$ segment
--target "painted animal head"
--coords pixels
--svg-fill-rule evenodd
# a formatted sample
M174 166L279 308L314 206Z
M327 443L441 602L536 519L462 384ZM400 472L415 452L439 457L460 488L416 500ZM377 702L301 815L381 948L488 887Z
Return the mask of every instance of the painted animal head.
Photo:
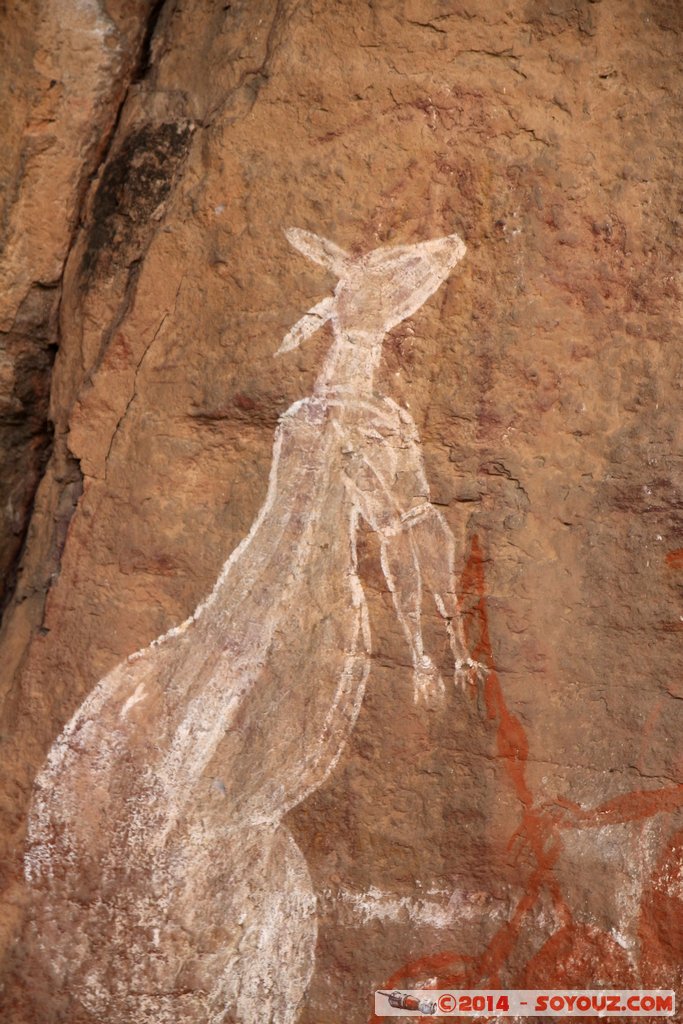
M333 272L339 279L333 295L324 299L305 314L285 337L277 354L290 351L321 327L327 320L331 320L336 331L343 334L349 332L376 337L385 333L416 312L437 289L465 254L466 248L459 236L455 234L421 243L379 248L359 257L354 257L326 239L307 231L293 228L285 232L290 243L309 259Z

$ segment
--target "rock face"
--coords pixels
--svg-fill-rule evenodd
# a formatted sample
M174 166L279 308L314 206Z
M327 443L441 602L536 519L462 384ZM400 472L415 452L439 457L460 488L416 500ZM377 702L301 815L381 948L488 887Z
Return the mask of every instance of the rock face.
M677 987L681 977L683 786L681 629L679 267L680 5L642 0L459 3L421 0L147 3L26 1L3 32L12 87L5 134L0 389L2 624L2 1018L13 1024L101 1021L374 1021L372 992L379 987ZM384 277L362 254L458 235L468 251L419 306L408 307L415 280L399 262ZM192 615L234 551L221 612L208 630L201 615L142 656L125 660ZM304 786L283 768L293 750L326 751ZM248 663L266 683L250 703L235 680ZM248 534L262 546L258 572L240 557ZM381 359L373 370L361 345L381 334Z
M62 272L90 176L103 156L118 112L141 53L146 25L146 3L111 2L105 9L92 0L74 5L53 0L27 0L3 18L3 62L11 101L2 104L3 151L0 168L3 253L0 265L0 331L4 340L0 368L0 459L2 463L0 565L3 578L0 601L6 601L16 578L16 559L25 534L28 514L50 445L53 421L48 419L49 375L60 334L57 319Z

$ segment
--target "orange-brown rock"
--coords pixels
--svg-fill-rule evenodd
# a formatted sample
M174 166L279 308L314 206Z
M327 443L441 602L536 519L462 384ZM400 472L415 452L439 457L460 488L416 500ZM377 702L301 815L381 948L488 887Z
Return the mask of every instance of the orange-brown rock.
M0 600L5 600L16 579L16 560L25 535L28 513L49 452L54 421L48 417L49 372L59 340L58 314L62 274L89 181L105 154L114 124L141 56L148 5L142 2L66 3L55 0L26 0L3 13L2 49L7 95L0 114L4 149L0 158L0 206L2 249L0 264L0 328L3 344L0 372L0 459L2 464L0 566L3 577Z
M372 1021L374 989L388 985L681 986L679 905L683 780L681 657L679 213L681 7L673 0L555 0L551 3L462 0L136 2L26 0L3 32L11 90L4 116L0 395L0 562L5 573L6 603L0 636L3 1019L13 1024L101 1021L56 988L34 927L36 898L23 876L26 831L35 780L62 729L107 672L193 613L256 518L266 496L278 420L293 403L309 395L334 338L332 322L277 360L273 356L292 325L336 287L335 270L309 262L289 245L283 231L293 226L325 237L354 259L369 251L458 234L468 253L431 299L387 335L374 385L415 423L430 496L456 543L455 578L469 654L482 667L465 688L452 684L453 657L438 609L423 603L424 645L448 686L442 703L413 701L413 652L396 610L381 530L368 519L357 524L357 573L368 605L373 657L365 697L344 752L325 780L283 818L303 861L283 846L275 871L307 872L316 901L315 963L292 1018L302 1024ZM316 687L316 630L338 622L343 609L323 589L291 613L309 671L286 684ZM212 918L231 870L206 847L212 920L200 955L218 957L227 940ZM290 565L273 560L264 616L283 602ZM376 420L381 445L410 451L414 435ZM100 789L79 781L73 804L96 822ZM162 743L161 719L138 704L142 742ZM240 779L259 772L261 741L242 745ZM178 1009L207 982L188 968L178 984ZM121 939L73 935L99 961ZM84 907L102 898L97 863L82 878ZM251 888L255 910L239 926L255 930L270 889ZM115 760L105 782L113 793L136 763ZM296 699L284 723L293 734L307 726ZM262 846L242 848L272 883ZM247 1012L225 1001L225 1020L252 1024ZM219 801L231 787L218 777L202 799ZM90 849L103 850L111 833L103 819ZM267 710L240 723L254 737ZM291 941L283 969L305 954Z

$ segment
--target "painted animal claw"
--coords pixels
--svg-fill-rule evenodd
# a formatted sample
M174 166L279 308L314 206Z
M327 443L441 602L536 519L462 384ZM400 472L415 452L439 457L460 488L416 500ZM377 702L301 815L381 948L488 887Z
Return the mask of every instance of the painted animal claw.
M475 687L479 684L484 682L488 673L488 666L469 658L457 659L455 664L454 679L454 684L464 690L470 687Z
M433 706L442 702L445 696L445 686L442 676L429 657L425 655L416 666L413 673L414 695L414 703L429 706Z

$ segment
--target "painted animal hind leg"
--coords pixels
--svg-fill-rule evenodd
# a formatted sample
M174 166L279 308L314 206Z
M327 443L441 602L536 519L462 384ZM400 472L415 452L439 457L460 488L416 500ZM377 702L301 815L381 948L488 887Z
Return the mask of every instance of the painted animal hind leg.
M316 899L305 858L287 828L280 826L234 833L219 854L221 860L230 866L230 887L214 901L216 915L228 918L239 932L231 949L225 950L220 975L215 978L208 997L208 1024L284 1024L294 1024L300 1003L313 974L317 936Z

